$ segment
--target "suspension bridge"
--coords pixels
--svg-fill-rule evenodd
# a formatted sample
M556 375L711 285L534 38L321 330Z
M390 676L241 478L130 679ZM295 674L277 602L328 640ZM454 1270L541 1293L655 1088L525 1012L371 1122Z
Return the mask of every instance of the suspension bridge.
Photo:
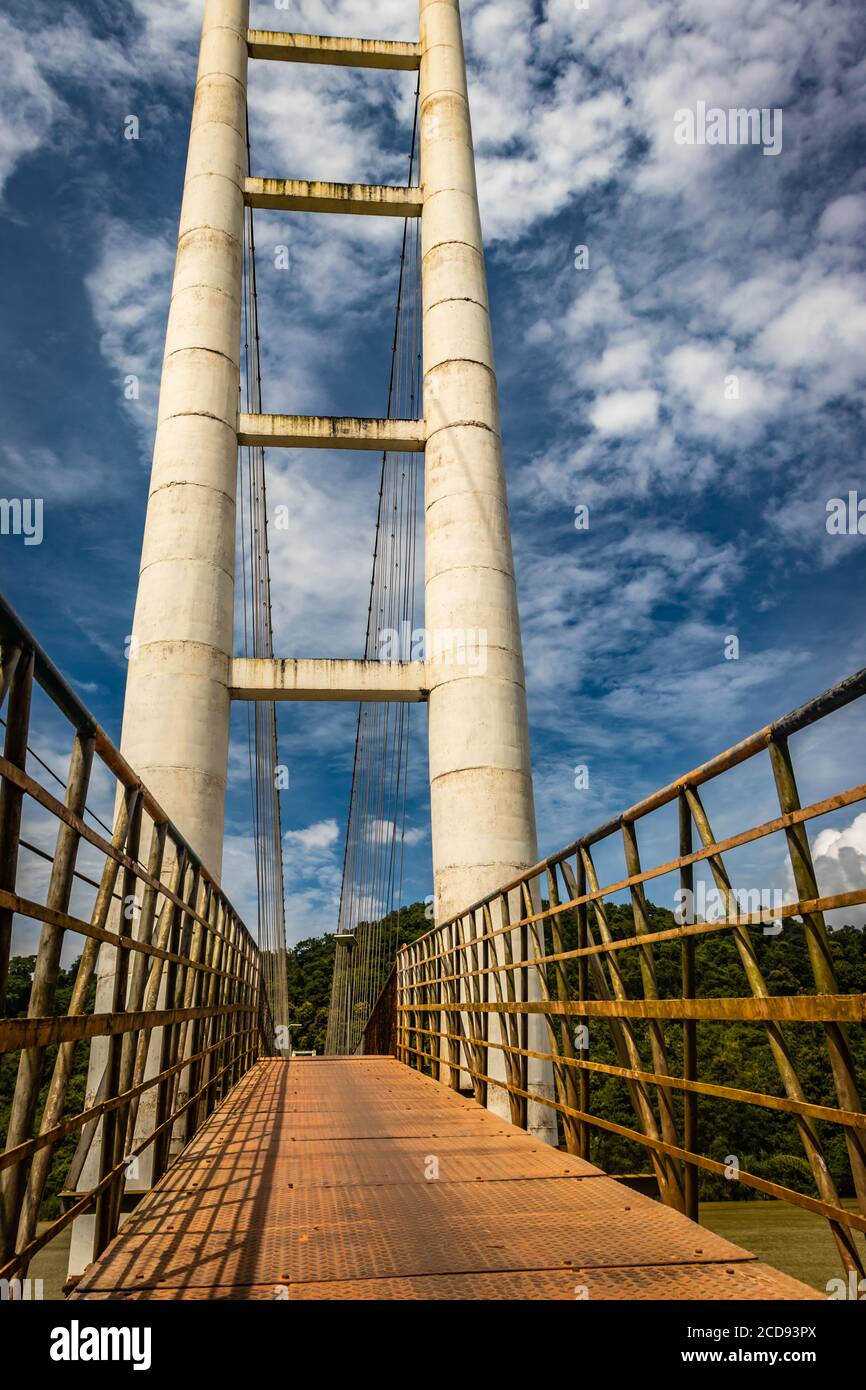
M73 1299L812 1299L815 1291L699 1225L698 1176L728 1176L702 1118L710 1101L785 1118L805 1177L794 1187L741 1167L736 1181L826 1221L845 1277L866 1277L866 1119L862 1104L866 996L840 984L827 915L866 904L866 888L824 892L812 852L810 825L862 803L866 786L824 786L809 764L809 731L861 714L866 672L861 670L543 859L537 853L524 674L458 0L421 0L418 43L250 31L248 0L206 0L120 746L114 745L12 606L0 600L0 696L5 730L0 776L0 1053L15 1075L0 1169L0 1278L19 1288L45 1247L72 1228L67 1291ZM256 210L398 218L402 225L390 375L381 419L263 413L254 216ZM381 454L378 513L363 658L277 657L271 603L265 449L342 449ZM291 1056L275 704L281 700L347 701L359 706L325 1057ZM249 64L331 64L409 73L417 88L406 186L336 184L254 174L246 103ZM791 893L772 918L801 925L811 984L788 994L768 979L759 947L766 909L743 910L729 866L739 849L769 840L787 855ZM412 705L426 705L434 885L431 929L413 941L400 932ZM220 885L231 704L246 705L258 913L247 926ZM701 1076L701 1039L742 1024L774 1077L764 1090ZM647 890L673 886L690 901L698 872L709 872L724 911L658 926ZM750 823L751 797L733 796L738 821L713 828L714 791L747 763L775 797L774 815ZM646 1155L645 1193L592 1161L597 1136L614 1136ZM698 948L722 941L742 981L738 995L719 997ZM59 773L31 747L48 718L67 731L69 762ZM23 993L14 972L16 932L40 924L34 967ZM424 556L423 623L433 643L415 652L422 491ZM110 826L91 810L95 776L111 779L115 810ZM64 949L81 946L68 997L58 990ZM59 1217L41 1219L59 1167ZM85 1048L89 1063L83 1104L73 1077Z

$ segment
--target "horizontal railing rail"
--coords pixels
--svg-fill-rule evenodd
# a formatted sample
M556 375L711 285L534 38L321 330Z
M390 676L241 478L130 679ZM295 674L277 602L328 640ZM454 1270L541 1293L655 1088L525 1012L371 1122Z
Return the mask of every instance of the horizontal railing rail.
M398 952L396 998L397 1057L455 1087L472 1090L479 1103L505 1106L513 1122L526 1127L531 1105L553 1111L567 1149L588 1159L591 1135L608 1135L640 1145L649 1157L662 1201L698 1219L698 1171L728 1178L827 1218L845 1269L864 1276L864 1251L854 1232L866 1232L866 1116L863 1112L865 994L839 988L825 913L866 904L866 883L843 892L821 893L808 832L811 822L866 800L866 785L858 784L802 806L789 739L866 694L866 668L589 832ZM752 1106L789 1117L803 1152L814 1196L698 1151L700 1098ZM768 754L779 815L716 838L700 789L760 754ZM760 1029L759 1043L776 1083L766 1091L698 1076L699 1030L727 1023ZM732 853L775 835L784 837L788 900L767 906L751 897L744 912L728 866ZM803 934L809 978L795 994L770 985L761 962L760 937L770 915L774 934L797 918ZM806 1093L791 1027L818 1028L832 1102ZM637 826L672 803L676 806L676 852L648 867L642 860ZM699 946L726 940L742 993L720 998L713 979L704 985ZM827 1157L830 1125L843 1135L842 1158L858 1208L843 1206ZM678 885L674 925L660 926L646 887L670 875ZM593 1105L592 1083L623 1084L634 1125ZM705 867L720 905L718 915L695 917L695 871ZM626 870L602 885L595 862L600 850L616 845ZM678 998L660 988L660 966L669 984L676 968ZM603 1028L608 1056L598 1057Z
M6 726L0 772L0 1058L6 1135L0 1162L0 1279L25 1274L34 1255L83 1214L94 1215L93 1257L99 1254L117 1230L126 1178L139 1158L146 1155L152 1183L260 1053L274 1050L273 1026L261 986L258 946L216 880L5 600L0 597L0 703ZM71 730L71 749L64 777L29 747L35 726L34 699L46 698L44 713ZM39 922L37 947L20 953L34 967L22 995L21 972L9 979L16 934ZM112 829L88 805L98 766L107 773L115 808ZM38 1231L48 1185L65 1209ZM88 1090L80 1107L82 1057L77 1045L91 1041ZM78 940L81 954L65 971L62 962ZM62 785L64 800L58 799L39 771ZM17 1008L8 1016L10 983L16 986ZM36 869L42 869L43 891L34 896ZM78 1140L74 1155L60 1147L73 1136ZM53 842L53 851L32 841L42 836Z

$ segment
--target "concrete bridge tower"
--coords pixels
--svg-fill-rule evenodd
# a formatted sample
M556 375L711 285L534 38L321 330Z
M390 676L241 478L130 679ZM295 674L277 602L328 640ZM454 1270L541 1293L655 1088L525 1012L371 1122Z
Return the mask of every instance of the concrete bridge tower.
M423 258L422 262L425 450L425 621L428 631L481 629L486 635L483 667L433 662L430 669L429 738L432 833L437 918L440 922L517 875L537 859L523 658L513 563L497 391L461 27L458 0L420 0L420 136Z
M249 0L206 0L138 587L130 650L121 750L213 874L219 875L222 855L231 700L428 700L432 839L437 921L443 921L535 862L536 846L525 687L461 25L458 0L420 0L420 43L394 42L249 31ZM247 445L425 452L426 628L431 635L484 633L483 659L467 664L446 641L441 659L401 663L233 658L237 449ZM423 421L239 414L244 205L315 213L422 217ZM246 129L248 59L420 71L420 186L400 188L248 176ZM86 1261L87 1222L78 1222L72 1265ZM95 1096L99 1082L99 1047L94 1047L88 1091ZM550 1137L550 1112L543 1109L535 1127ZM111 965L100 971L99 989L111 991Z
M487 636L481 660L469 664L446 652L428 668L431 808L437 920L443 920L535 861L536 848L524 674L460 16L458 0L420 0L420 45L358 44L359 66L420 66L420 196L411 208L398 189L371 190L376 212L422 216L424 419L416 429L425 452L426 627L431 634L481 632ZM243 205L297 207L304 199L289 180L246 180L246 96L248 56L303 57L307 61L351 61L351 41L309 39L292 50L275 34L247 40L248 0L207 0L164 362L123 725L122 750L215 872L221 861L231 695L256 697L232 679L232 632L240 338ZM308 210L359 212L357 186L308 184ZM277 679L267 696L303 698L303 689L283 690ZM369 443L349 432L343 442L349 449ZM286 443L276 430L262 432L270 445ZM292 444L316 443L300 427ZM376 697L374 670L366 698ZM381 430L371 444L382 448Z
M222 859L230 713L229 681L233 642L238 405L239 401L244 200L247 165L246 114L249 0L206 0L160 393L156 434L127 682L121 749L212 872L219 875Z

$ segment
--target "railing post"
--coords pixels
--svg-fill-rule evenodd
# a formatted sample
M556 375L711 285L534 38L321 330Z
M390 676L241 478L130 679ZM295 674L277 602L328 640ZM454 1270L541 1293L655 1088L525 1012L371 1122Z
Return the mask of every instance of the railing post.
M248 1013L248 1024L247 1043L241 1069L241 1076L253 1066L258 1057L259 1037L259 995L261 976L257 961L253 958L251 938L244 931L244 955L246 970Z
M141 944L151 945L160 890L146 882L141 902L136 899L136 919L133 935ZM126 1007L131 1011L142 1011L148 977L148 955L136 952L131 962ZM146 1030L123 1034L121 1058L120 1088L123 1093L133 1086L139 1042ZM162 874L167 834L166 824L152 824L150 847L147 864L148 877L159 882ZM139 1108L136 1103L124 1107L119 1118L120 1130L125 1136L123 1143L127 1150L132 1149L134 1134L134 1121Z
M178 897L185 903L183 908L175 906L169 917L168 930L168 949L177 955L186 955L185 946L189 936L187 905L196 902L199 879L199 868L188 861L179 881ZM172 1111L174 1077L167 1077L158 1084L154 1129L161 1130L153 1145L152 1182L158 1181L168 1164L171 1145L171 1128L168 1124ZM182 1000L182 977L180 964L172 960L167 963L160 989L167 1011L180 1008ZM164 1073L177 1057L178 1024L167 1024L160 1029L158 1073Z
M421 1070L421 1061L420 1052L423 1042L419 1032L420 1018L417 1006L419 1002L418 991L418 970L419 946L416 941L409 949L407 960L407 1002L411 1002L413 1012L408 1016L409 1021L408 1044L411 1050L410 1057L410 1064L417 1069Z
M525 1127L526 1115L526 1101L511 1088L521 1086L523 1079L523 1060L519 1052L522 1042L521 1016L513 1011L504 1011L494 1016L495 1033L493 1043L493 1055L487 1072L494 1082L502 1080L506 1082L506 1093L503 1098L503 1087L495 1086L488 1089L488 1107L520 1127ZM513 932L510 928L511 918L508 894L502 891L495 899L499 906L498 922L491 912L489 919L489 928L497 933L493 938L495 972L493 977L497 984L497 1002L504 1002L501 981L503 975L505 983L505 1000L512 1005L517 1002L518 994L513 949ZM514 1051L505 1051L508 1046Z
M485 937L482 946L482 966L484 971L483 982L482 1000L487 1006L491 1001L491 977L490 973L491 943L487 936L487 917L482 912L482 933ZM490 1026L491 1014L488 1008L481 1013L480 1035L485 1045L482 1049L483 1061L483 1071L486 1077L490 1075ZM483 1083L483 1096L479 1098L486 1108L489 1104L489 1083L486 1079Z
M22 652L6 645L3 657L3 684L10 690L4 742L4 757L16 767L25 770L31 703L34 660L34 651ZM4 777L0 786L0 890L14 891L16 881L23 791ZM13 911L9 908L0 908L0 1014L5 1014L9 960L11 947Z
M231 947L229 939L229 919L226 904L221 901L217 921L219 934L214 962L215 968L222 973L212 976L212 1004L215 1009L222 1009L229 1003L231 994ZM205 1116L211 1113L218 1100L219 1084L216 1079L221 1069L224 1052L224 1040L228 1027L227 1016L223 1014L210 1019L207 1037L209 1050L206 1060L207 1089L203 1098Z
M99 1118L93 1118L82 1127L76 1151L66 1179L67 1188L76 1191L80 1180L95 1182L98 1169L97 1153L90 1150L98 1147ZM76 1042L64 1042L59 1049L42 1124L56 1123L62 1113L75 1056ZM80 959L68 1011L70 1017L84 1013L102 949L94 938L86 938ZM114 905L114 894L120 867L117 859L111 855L106 858L91 918L92 925L101 930L105 928ZM76 1219L72 1228L69 1274L79 1274L93 1257L94 1214L86 1213ZM34 1157L24 1215L30 1224L30 1233L35 1230L39 1204L48 1169L50 1150L44 1150ZM90 1107L103 1097L104 1060L106 1056L105 1039L93 1039L89 1053L85 1105ZM131 796L118 797L111 843L113 851L122 852L125 848L130 828ZM97 979L96 998L100 1001L100 983Z
M683 1114L684 1148L692 1154L697 1151L698 1118L698 1094L687 1089L683 1094ZM681 939L681 990L683 1000L695 998L696 987L694 938L685 936ZM683 1020L683 1076L686 1081L697 1081L697 1023L693 1020ZM684 1173L684 1188L685 1214L695 1221L699 1220L699 1205L698 1170L694 1164L686 1163ZM685 793L681 792L678 797L679 835L679 852L681 859L692 854L692 819ZM694 903L694 865L688 864L680 868L680 889L685 894L684 901Z
M208 1050L213 1040L213 1017L208 1017L195 1025L192 1047L193 1054L203 1051L205 1055L191 1069L190 1094L203 1093L190 1114L189 1134L198 1128L208 1113L207 1104L211 1089L207 1083L212 1071L212 1053ZM203 977L201 998L204 1006L210 1011L215 1007L217 976L221 946L219 935L219 921L222 908L219 893L214 889L210 898L205 958L208 971Z
M143 1140L157 1128L162 1087L162 1082L131 1102L127 1127L128 1141L131 1148L134 1139ZM159 1074L164 1028L144 1028L136 1037L133 1084L138 1085L147 1077ZM166 999L165 963L161 957L153 957L151 961L146 983L143 1008L146 1013L154 1012ZM156 946L161 951L170 950L177 909L170 897L165 896L156 925ZM171 896L181 896L189 856L185 848L174 844L170 852L173 858L168 885ZM139 1167L141 1184L146 1188L153 1180L153 1167L156 1161L153 1145L143 1152Z
M656 1088L663 1140L673 1147L680 1147L674 1110L672 1089L660 1085ZM654 1072L662 1077L670 1074L663 1022L651 1018L647 1024ZM621 826L627 874L631 877L641 874L641 865L636 830L633 822L624 819ZM641 946L638 951L644 1000L656 1000L658 996L652 946ZM631 886L630 892L635 936L640 937L649 933L649 920L643 884ZM680 1164L671 1159L670 1166L671 1179L669 1203L684 1209L684 1177Z
M182 1008L189 1009L197 1007L201 999L202 970L195 968L206 960L208 931L198 919L192 921L191 939L187 952L191 962L183 970ZM172 1080L172 1113L180 1111L194 1093L190 1066L184 1066ZM197 1021L185 1021L181 1024L174 1056L175 1062L182 1061L196 1052ZM173 1158L188 1142L190 1131L191 1109L187 1108L179 1115L172 1130L171 1152ZM194 904L198 917L207 918L213 888L202 879Z
M12 1148L29 1138L33 1131L42 1076L44 1048L24 1049L20 1056L6 1139L6 1147ZM44 1017L53 1013L56 986L64 935L63 929L43 922L28 1006L28 1017ZM76 830L62 821L58 827L51 873L45 904L51 911L66 912L71 898L79 836ZM83 816L93 756L93 737L78 734L74 740L65 801L66 808L77 817ZM6 1258L14 1245L25 1189L25 1165L20 1164L2 1174L3 1226L10 1244L2 1253Z
M862 1111L862 1105L853 1058L846 1029L841 1023L824 1024L827 1045L839 1106L850 1111ZM817 993L834 995L840 992L833 964L829 937L823 912L802 913L802 918L812 972ZM787 828L786 835L791 867L799 899L809 901L820 897L806 824L801 823ZM784 814L797 812L801 805L788 739L777 735L770 743L769 750L780 807ZM863 1131L846 1125L844 1134L855 1187L861 1210L866 1214L866 1136Z
M562 1059L554 1069L559 1099L573 1109L578 1108L577 1082L576 1069ZM569 1018L562 1017L559 1026L559 1044L557 1048L554 1026L550 1028L552 1051L562 1058L575 1059L573 1040L569 1028ZM573 1116L562 1115L561 1120L567 1150L576 1154L580 1152L579 1123ZM554 972L557 988L557 999L562 1002L568 1000L568 986L564 961L556 961ZM560 903L556 866L548 868L548 881L549 903L552 910ZM553 954L559 954L564 950L558 915L554 912L550 919Z
M16 670L22 654L22 648L19 642L5 640L0 642L0 710L3 707Z
M241 1015L237 1012L228 1012L222 1018L222 1034L217 1067L218 1076L215 1099L218 1104L235 1080L235 1060L239 1043L238 1031L242 1025ZM225 924L227 947L225 994L226 1008L241 1000L240 986L241 975L240 966L240 954L236 919L233 913L228 913Z
M126 1010L130 952L119 944L131 936L133 914L128 906L136 897L136 877L131 868L124 866L120 907L116 913L118 944L114 949L114 965L108 1012L115 1016ZM98 1256L117 1231L125 1173L122 1169L97 1198L95 1210L94 1257ZM123 1158L121 1147L125 1136L122 1118L116 1108L102 1116L99 1170L99 1181L105 1179ZM119 1094L122 1062L123 1035L117 1034L109 1037L105 1069L105 1098L113 1098ZM130 826L126 846L126 855L134 862L138 862L142 811L141 795L138 789L127 790Z
M522 1045L529 1055L521 1059L524 1088L534 1097L526 1101L526 1127L531 1134L556 1148L559 1143L559 1115L550 1103L556 1099L555 1035L550 1014L526 1011L521 1016ZM550 998L545 963L530 964L546 954L544 921L523 921L520 937L521 959L526 962L521 971L521 996L527 1003L544 1001ZM521 891L522 917L527 919L537 918L541 910L541 884L536 875L524 878Z
M587 956L596 993L600 1000L626 1001L627 993L615 952L609 952L605 958L608 977L598 955ZM629 1019L613 1017L609 1019L611 1038L621 1067L634 1071L643 1070L640 1052ZM681 1204L679 1176L669 1156L651 1147L650 1156L662 1199L674 1207ZM658 1121L645 1083L635 1079L629 1083L630 1098L637 1119L645 1135L654 1140L660 1139ZM571 892L576 896L599 892L599 884L589 844L581 842L577 851L579 863L583 869L580 894L569 864L563 860L563 871ZM609 946L612 940L603 898L594 898L593 910L602 943ZM595 944L587 921L587 945Z

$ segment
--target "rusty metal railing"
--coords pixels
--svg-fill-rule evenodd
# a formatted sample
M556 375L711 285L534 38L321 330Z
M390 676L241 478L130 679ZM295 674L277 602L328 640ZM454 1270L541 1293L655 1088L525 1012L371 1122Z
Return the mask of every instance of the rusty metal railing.
M148 1150L152 1182L263 1050L273 1051L272 1025L262 1005L258 947L217 883L6 602L0 598L0 701L6 730L0 769L0 1053L18 1057L0 1174L0 1279L24 1274L34 1255L80 1215L94 1213L96 1256L117 1231L123 1185L130 1163ZM12 933L41 923L26 1005L6 1017ZM63 780L29 747L34 727L34 699L72 739L67 774ZM57 1145L78 1134L78 1147L65 1178L67 1209L37 1235L40 1210ZM77 1048L88 1040L102 1067L100 1084L89 1083L83 1109L71 1100ZM57 990L64 949L77 940L82 943L67 1008L59 1013ZM97 772L115 799L113 831L94 816L88 804ZM40 865L48 882L35 899L30 885ZM88 1168L96 1173L92 1186L79 1190ZM64 783L64 800L54 795L52 778ZM29 834L28 817L39 825Z
M397 962L397 1057L475 1095L479 1103L505 1105L513 1123L526 1126L529 1104L552 1108L568 1150L588 1158L591 1131L603 1131L647 1149L662 1200L698 1219L698 1170L726 1176L726 1165L698 1151L698 1105L702 1096L785 1113L797 1130L817 1196L804 1193L741 1170L739 1182L827 1218L845 1269L864 1274L864 1251L854 1232L866 1232L866 1123L848 1030L866 1023L866 996L839 991L824 913L866 903L866 881L851 891L821 895L808 833L809 822L864 801L863 783L802 806L788 740L866 694L866 669L826 693L623 812L400 951ZM775 835L789 866L790 901L772 904L772 920L802 919L813 993L777 994L767 986L753 931L767 924L767 907L745 912L726 865L736 850ZM698 1028L737 1021L758 1025L778 1080L779 1095L701 1080L698 1074ZM768 755L779 815L718 839L713 832L701 789L759 755ZM657 930L646 888L658 879L678 883L678 907L695 902L695 869L708 868L722 910L719 916L676 914L676 925ZM745 987L737 998L719 998L702 988L696 944L721 933L734 942L734 964ZM810 1101L795 1063L789 1024L810 1026L828 1061L836 1105ZM826 1158L823 1134L830 1126L842 1132L859 1210L843 1208ZM596 1111L592 1103L591 1082L623 1081L636 1122L632 1128ZM659 811L646 840L662 831L675 838L676 850L666 861L645 866L637 833ZM679 997L660 997L658 961L678 945ZM593 1060L588 1043L590 1030L606 1023L615 1063ZM601 885L595 861L615 845L625 872ZM611 899L627 893L631 911L613 913ZM639 972L623 971L628 956L639 961ZM531 1081L537 1076L552 1072L552 1086ZM742 826L747 797L736 801ZM681 1068L672 1066L673 1039Z

